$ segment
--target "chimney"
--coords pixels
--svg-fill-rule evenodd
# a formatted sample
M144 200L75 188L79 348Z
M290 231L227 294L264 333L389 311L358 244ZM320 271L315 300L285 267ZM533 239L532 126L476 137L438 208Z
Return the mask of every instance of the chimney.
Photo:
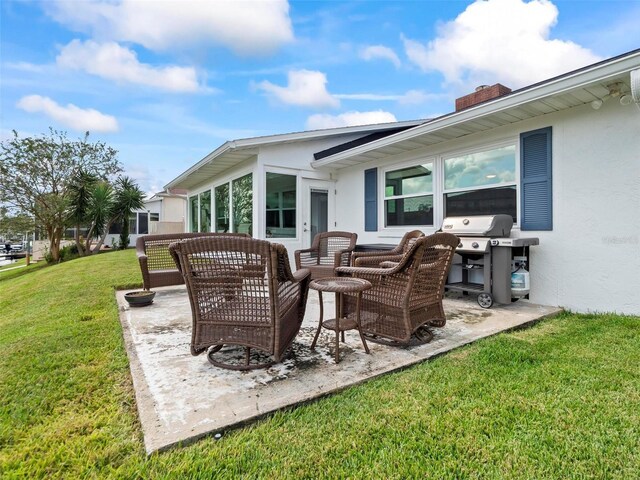
M511 89L499 83L490 86L486 85L482 85L476 88L475 92L456 99L456 112L460 111L483 102L497 98L512 92Z

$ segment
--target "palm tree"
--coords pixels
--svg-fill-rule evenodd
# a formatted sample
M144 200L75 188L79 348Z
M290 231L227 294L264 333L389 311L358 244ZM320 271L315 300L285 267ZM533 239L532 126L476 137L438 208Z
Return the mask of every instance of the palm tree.
M97 176L80 169L71 181L68 188L68 200L69 204L67 212L69 222L75 226L75 240L79 255L83 256L89 250L84 248L80 241L80 227L92 224L92 219L90 213L90 206L93 199L94 189L99 180ZM91 227L86 238L91 239Z
M132 213L136 210L144 207L145 194L131 178L127 177L119 177L116 183L115 206L115 212L118 219L122 224L122 228L120 236L120 248L124 249L128 247L129 243L129 219Z

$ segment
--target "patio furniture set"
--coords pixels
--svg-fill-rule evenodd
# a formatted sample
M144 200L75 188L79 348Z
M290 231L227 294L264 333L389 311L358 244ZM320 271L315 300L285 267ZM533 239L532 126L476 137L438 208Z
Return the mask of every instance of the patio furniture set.
M287 250L283 245L251 238L246 234L206 233L143 236L138 239L136 247L145 289L186 283L192 312L191 354L196 355L206 352L209 361L218 367L243 370L267 367L282 360L299 331L304 317L309 289L318 291L320 303L320 318L311 349L315 349L322 327L335 332L335 362L339 362L339 344L346 330L357 329L365 351L369 353L367 340L392 345L409 345L413 335L424 342L432 338L428 327L443 327L446 322L442 301L445 283L458 242L456 235L441 233L425 236L422 232L414 231L406 234L398 246L392 250L381 252L354 252L357 234L347 232L327 232L316 235L310 249L295 251L296 271L291 270ZM245 348L244 363L236 364L223 361L226 346L240 346ZM324 319L322 292L336 293L335 318Z

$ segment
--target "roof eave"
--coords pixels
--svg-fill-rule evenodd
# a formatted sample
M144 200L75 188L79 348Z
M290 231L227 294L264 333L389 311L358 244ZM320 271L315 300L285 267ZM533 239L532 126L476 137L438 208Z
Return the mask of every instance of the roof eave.
M384 138L313 162L313 167L323 167L362 154L428 133L434 132L443 128L458 125L473 119L519 106L541 98L561 93L638 68L640 55L640 49L634 51L629 54L614 58L605 63L601 62L561 76L523 88L501 97L466 109L459 112L454 112L417 126L408 130L394 134Z

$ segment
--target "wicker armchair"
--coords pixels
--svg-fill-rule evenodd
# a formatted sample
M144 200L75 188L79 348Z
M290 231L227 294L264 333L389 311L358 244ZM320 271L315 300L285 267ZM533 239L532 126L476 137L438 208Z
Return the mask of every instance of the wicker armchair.
M299 331L305 311L309 280L309 270L303 269L292 274L286 249L283 245L256 239L222 236L217 237L201 237L174 243L168 249L185 280L192 310L192 324L191 355L198 355L208 350L207 357L212 365L237 370L245 370L266 367L280 361ZM245 346L244 363L222 362L214 358L214 354L220 351L224 345ZM258 364L250 362L252 348L272 356L273 360Z
M175 233L173 234L155 234L142 236L137 239L136 244L136 251L143 279L143 287L146 291L152 288L173 285L178 285L184 283L182 275L176 267L174 261L169 253L169 245L180 240L205 236L235 236L246 237L250 236L246 234L220 233Z
M351 257L353 266L372 267L379 267L381 263L389 261L394 262L399 262L404 254L411 248L417 239L424 236L424 233L418 230L413 230L405 234L398 245L394 249L386 251L354 252Z
M363 292L361 302L361 327L364 334L369 338L382 343L408 345L414 333L419 333L423 342L429 341L433 335L427 329L421 328L430 326L443 327L446 321L442 303L445 282L450 269L454 253L459 241L457 237L448 233L437 233L433 235L418 238L410 249L398 263L388 262L378 268L356 267L340 267L336 270L338 274L352 276L369 280L374 287ZM356 306L356 295L344 294L344 313L354 313Z
M350 265L350 258L356 244L357 238L357 234L348 232L336 231L318 233L314 238L312 245L309 249L297 250L295 253L296 269L305 268L310 270L312 279L335 276L335 267Z

